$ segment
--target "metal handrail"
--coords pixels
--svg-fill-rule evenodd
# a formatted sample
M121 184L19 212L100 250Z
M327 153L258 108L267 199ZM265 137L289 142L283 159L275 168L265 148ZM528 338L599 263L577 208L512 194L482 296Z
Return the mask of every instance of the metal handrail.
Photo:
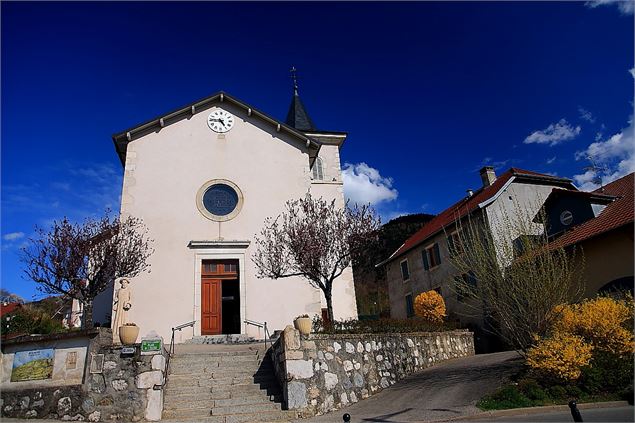
M244 323L260 328L264 328L264 332L265 340L264 338L265 347L265 351L267 351L267 339L271 337L269 331L268 332L267 322L259 322L248 319L244 319Z
M163 387L167 385L169 374L169 369L171 358L174 354L175 348L175 332L183 329L187 327L193 327L196 321L195 320L177 326L172 328L172 333L171 337L170 348L167 355L165 370L165 375L164 382L162 386Z

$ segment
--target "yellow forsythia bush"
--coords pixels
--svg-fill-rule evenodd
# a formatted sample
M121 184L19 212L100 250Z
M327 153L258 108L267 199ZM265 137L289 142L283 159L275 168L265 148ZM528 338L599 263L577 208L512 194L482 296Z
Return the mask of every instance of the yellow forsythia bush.
M586 300L579 304L565 305L558 306L554 311L557 315L552 328L552 332L565 333L580 336L595 349L619 355L634 353L635 347L633 332L629 327L634 319L634 309L632 299L618 300L608 297L599 297L592 299Z
M545 338L539 341L537 345L528 350L527 355L527 364L536 371L563 381L572 381L578 379L581 374L581 368L589 364L592 357L592 346L587 343L579 336L563 333L556 332L551 338Z
M434 290L421 293L414 299L414 310L416 315L427 321L434 323L442 323L446 313L445 303L442 296Z

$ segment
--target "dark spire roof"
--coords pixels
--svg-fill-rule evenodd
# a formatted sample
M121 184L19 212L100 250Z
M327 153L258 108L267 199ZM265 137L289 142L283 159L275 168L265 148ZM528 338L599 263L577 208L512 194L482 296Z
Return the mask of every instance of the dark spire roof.
M295 66L291 70L294 92L292 99L286 118L285 123L298 130L307 131L316 130L315 126L308 114L298 94L298 87Z

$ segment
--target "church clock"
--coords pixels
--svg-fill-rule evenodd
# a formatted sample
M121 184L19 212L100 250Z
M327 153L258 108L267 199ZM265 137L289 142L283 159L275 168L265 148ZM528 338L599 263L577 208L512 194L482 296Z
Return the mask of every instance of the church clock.
M213 111L209 114L207 122L210 129L218 133L226 133L233 127L234 123L234 117L230 113L222 109L218 109Z

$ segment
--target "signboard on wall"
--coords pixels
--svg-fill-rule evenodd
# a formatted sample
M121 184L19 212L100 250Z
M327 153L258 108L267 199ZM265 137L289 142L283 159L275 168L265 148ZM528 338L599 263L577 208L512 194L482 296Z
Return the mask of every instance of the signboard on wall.
M19 351L14 354L12 371L11 376L11 382L51 379L53 371L54 355L54 348L44 349L26 351Z
M161 352L163 344L162 338L143 338L141 344L141 355L148 355L157 354Z

